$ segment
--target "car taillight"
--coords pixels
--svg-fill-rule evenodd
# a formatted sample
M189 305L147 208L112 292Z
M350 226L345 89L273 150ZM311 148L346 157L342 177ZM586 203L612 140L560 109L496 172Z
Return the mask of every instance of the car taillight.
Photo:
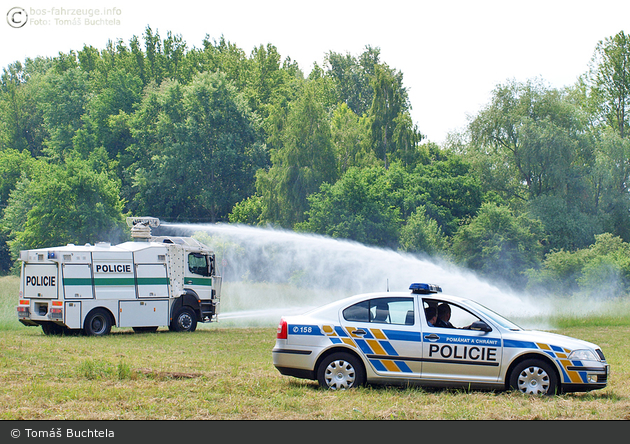
M287 322L283 319L281 319L277 329L277 339L287 339L288 337L288 327Z

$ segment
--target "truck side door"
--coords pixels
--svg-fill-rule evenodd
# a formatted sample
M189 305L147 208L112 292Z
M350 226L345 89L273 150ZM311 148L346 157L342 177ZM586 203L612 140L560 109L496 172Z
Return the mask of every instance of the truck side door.
M214 258L202 253L192 252L188 253L187 262L187 268L184 275L184 286L196 292L200 299L212 299Z

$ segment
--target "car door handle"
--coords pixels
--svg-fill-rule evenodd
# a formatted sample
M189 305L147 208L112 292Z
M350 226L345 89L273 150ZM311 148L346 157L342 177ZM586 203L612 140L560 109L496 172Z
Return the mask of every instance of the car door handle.
M366 331L362 329L358 329L351 332L353 335L362 336L366 334L367 333Z
M425 339L432 341L439 340L440 338L437 334L433 334L433 333L429 335L427 335L426 334Z

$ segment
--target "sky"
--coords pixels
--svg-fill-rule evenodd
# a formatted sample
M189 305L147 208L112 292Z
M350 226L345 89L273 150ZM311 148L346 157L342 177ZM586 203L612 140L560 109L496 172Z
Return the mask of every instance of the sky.
M291 57L307 75L315 63L323 67L325 55L331 51L359 56L367 45L380 48L382 62L403 73L403 84L408 89L412 110L412 118L427 140L442 144L450 132L462 131L470 118L488 104L494 87L510 80L523 81L539 77L551 87L560 88L574 84L580 75L586 73L597 43L622 31L630 34L630 0L618 0L529 0L525 2L486 0L377 1L323 0L306 2L278 0L169 1L157 0L151 2L106 0L13 0L0 8L6 19L0 22L0 67L39 56L50 57L89 45L104 49L108 40L128 42L133 35L141 37L148 25L164 39L169 31L182 37L190 48L201 47L205 36L218 41L222 36L249 54L256 46L273 44L283 58Z

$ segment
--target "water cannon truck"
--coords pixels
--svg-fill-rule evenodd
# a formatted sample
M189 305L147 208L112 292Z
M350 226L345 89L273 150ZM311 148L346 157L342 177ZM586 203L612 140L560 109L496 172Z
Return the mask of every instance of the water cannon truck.
M112 327L130 327L137 332L151 332L166 326L172 331L193 332L199 322L217 322L222 280L217 267L215 254L206 246L192 237L152 236L151 229L160 226L159 219L151 217L127 217L127 224L130 228L132 241L115 245L105 242L80 246L72 244L56 247L20 251L21 273L17 313L19 321L26 326L40 326L46 335L76 332L82 332L90 336L101 336L109 334Z

